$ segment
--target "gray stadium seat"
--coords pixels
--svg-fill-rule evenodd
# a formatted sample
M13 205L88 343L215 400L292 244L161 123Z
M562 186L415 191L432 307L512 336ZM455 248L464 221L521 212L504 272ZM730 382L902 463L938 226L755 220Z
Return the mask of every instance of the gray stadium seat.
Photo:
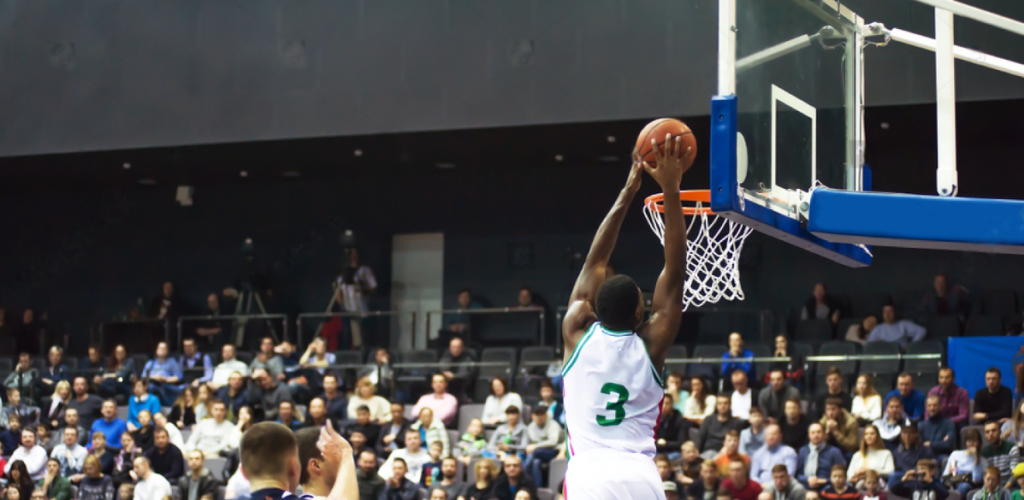
M935 380L931 380L937 373L942 364L942 360L919 360L909 359L904 361L904 371L912 374L916 377L930 376L929 385ZM938 354L943 355L945 351L944 346L944 342L936 341L922 341L909 344L907 350L907 354Z
M0 358L0 372L9 372L13 371L13 359L6 357L2 357L4 358Z
M897 358L890 360L861 360L859 372L874 375L890 375L900 373L900 362ZM864 346L863 355L896 355L900 354L900 348L898 344L890 342L869 342Z
M205 466L210 472L213 478L220 482L220 481L224 481L224 472L227 466L227 459L220 457L212 457L205 460Z
M755 357L771 357L774 349L766 344L758 343L747 343L746 348L753 352ZM767 372L770 365L770 362L757 362L755 365L755 375L759 378L763 378ZM756 381L752 380L749 382L753 385L756 385Z
M426 367L418 367L414 368L407 368L400 370L399 375L395 378L399 382L422 382L426 381L428 377L436 371L436 368ZM438 358L436 351L424 349L408 351L401 354L401 363L436 363Z
M874 293L867 293L854 295L850 297L851 315L863 317L873 315L880 318L882 313L883 306L891 302L892 299L889 293L883 292L878 292Z
M538 496L537 500L553 500L556 498L555 493L552 489L548 488L538 488L537 492Z
M494 366L485 366L480 368L479 372L480 376L492 377L497 376L505 377L507 379L511 376L512 370L516 363L516 349L510 348L491 347L483 350L481 357L481 362L500 362L507 363L508 367Z
M554 358L554 349L550 347L532 346L534 347L526 347L522 349L519 360L520 366L519 372L523 374L537 375L542 376L545 374L547 366ZM528 362L531 366L525 366Z
M359 365L363 364L362 354L357 351L335 351L335 364L348 364Z
M1002 318L998 316L971 316L968 320L965 326L965 336L1001 336L1005 333L1003 327Z
M483 408L483 404L464 404L459 407L458 420L458 431L463 432L467 429L470 422L473 418L479 418L482 416Z
M849 342L842 341L826 342L821 347L818 354L824 356L847 356L857 354L857 345ZM857 363L854 359L844 361L834 361L816 363L815 370L816 376L823 378L831 366L837 366L846 377L857 372Z
M979 294L977 300L975 301L972 314L979 315L1006 316L1016 314L1018 311L1017 294L1012 290L986 290Z
M728 347L723 345L697 345L694 350L692 358L721 359L723 354L728 351ZM700 375L709 379L709 383L716 376L721 367L720 362L716 364L699 364L695 363L688 366L688 374L691 376Z
M253 352L247 351L236 351L236 358L240 361L250 365L255 356Z
M567 459L561 458L556 458L550 462L549 477L549 485L556 488L564 479L567 466Z
M686 359L689 355L687 347L683 345L670 345L667 354L667 359ZM687 368L687 364L683 363L674 363L666 361L665 368L669 373L673 372L686 373Z
M960 322L958 318L954 316L931 317L926 321L924 325L927 331L927 338L932 340L943 341L949 337L960 336Z
M129 410L127 406L118 406L117 409L117 418L119 418L123 420L127 420L128 416L128 412Z
M815 343L821 343L830 341L833 337L832 323L826 319L809 319L798 322L794 340L799 341Z

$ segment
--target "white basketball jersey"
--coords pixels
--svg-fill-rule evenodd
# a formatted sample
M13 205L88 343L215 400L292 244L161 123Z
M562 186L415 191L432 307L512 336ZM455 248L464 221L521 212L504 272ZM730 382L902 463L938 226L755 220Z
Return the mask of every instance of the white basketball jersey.
M608 330L596 321L581 338L562 371L568 454L572 456L599 449L641 454L653 458L656 452L655 432L660 416L661 403L664 396L664 385L650 358L643 340L635 333Z

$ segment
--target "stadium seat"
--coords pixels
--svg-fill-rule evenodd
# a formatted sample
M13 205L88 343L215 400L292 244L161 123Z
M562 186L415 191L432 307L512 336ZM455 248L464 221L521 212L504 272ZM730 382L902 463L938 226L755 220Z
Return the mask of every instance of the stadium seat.
M723 345L697 345L694 350L692 358L716 359L720 360L723 354L728 351L728 347ZM688 366L688 374L691 376L701 375L710 380L716 378L718 372L721 367L720 362L714 364L702 363L693 363Z
M236 358L240 361L250 365L255 356L253 352L249 351L236 351Z
M878 393L883 397L894 389L895 376L888 374L884 374L873 377L872 384Z
M117 409L117 418L119 418L123 420L127 420L128 416L128 412L129 410L127 406L118 406Z
M773 348L766 344L760 343L749 343L745 346L752 352L753 352L755 357L768 357L772 356ZM769 368L771 362L757 362L755 365L755 375L759 378L763 379ZM757 382L752 380L750 383L754 384Z
M847 356L857 354L857 345L849 342L841 341L823 343L818 354L824 356ZM836 366L847 377L857 372L857 363L854 359L844 361L833 361L816 363L815 371L815 375L823 380L825 375L831 366Z
M810 364L806 361L807 357L814 355L814 350L811 345L801 342L791 342L789 345L789 349L792 353L800 355L804 361L804 377L803 384L806 386L810 379L811 373L811 369ZM762 381L764 380L764 375L758 374Z
M358 365L363 365L363 357L361 353L357 351L335 351L335 363L341 365L347 364Z
M851 315L863 317L873 315L880 318L882 313L882 307L893 300L890 294L885 292L878 292L874 293L867 293L854 295L850 297L851 311Z
M483 404L465 404L459 406L458 421L458 429L460 432L464 432L473 418L481 418L483 411Z
M965 326L965 336L1001 336L1005 333L1003 326L1002 318L998 316L971 316L968 320Z
M960 336L960 322L958 318L954 316L942 316L929 318L923 323L927 331L927 338L932 340L943 341L949 337L953 337Z
M871 376L896 374L900 372L900 362L897 358L890 360L861 360L859 372L873 375ZM869 342L864 346L863 355L896 355L900 354L900 348L899 344L891 342Z
M862 323L863 317L857 317L853 317L841 318L836 327L835 332L835 336L839 339L845 339L846 335L852 325L859 325Z
M6 357L2 357L0 360L0 372L8 373L13 371L13 359Z
M556 458L550 462L549 477L549 482L548 484L555 488L564 480L568 460L563 458Z
M534 347L526 347L521 350L519 361L520 365L519 373L526 374L544 376L547 368L547 365L551 363L555 356L553 347L532 346Z
M934 377L942 365L942 359L936 360L922 360L908 359L904 361L904 371L909 372L916 377L930 376L928 384L931 384ZM922 341L909 344L907 350L906 354L937 354L944 355L944 342L938 341Z
M68 367L71 372L77 371L78 367L78 359L74 357L64 356L61 361Z
M555 493L552 489L548 488L538 488L537 493L537 500L553 500L556 498Z
M833 332L830 320L824 319L811 319L807 320L803 320L798 323L794 340L799 341L815 343L820 343L827 342L833 339Z
M709 312L700 314L698 330L697 342L710 344L727 343L728 336L734 329L731 319L728 314L713 312Z
M215 479L219 482L223 482L226 478L224 478L224 472L227 466L227 459L220 457L213 457L205 459L205 466L212 476Z
M134 360L135 366L136 375L141 376L146 363L150 360L151 356L147 354L134 354L132 355L128 356Z
M399 382L413 383L426 381L430 374L434 373L435 369L430 367L415 367L401 369L396 379ZM402 353L401 358L401 363L436 363L438 358L436 351L425 349L413 350Z
M975 301L973 306L972 315L1010 316L1017 313L1018 309L1017 296L1015 291L1011 290L997 290L987 290L980 293Z
M481 377L489 377L499 376L509 378L516 363L516 349L512 348L490 347L483 350L481 358L481 362L500 362L507 363L506 367L498 366L484 366L480 368L479 373Z
M670 345L667 354L667 359L686 359L689 355L687 347L683 345ZM682 363L666 361L665 367L666 371L670 373L673 372L686 373L687 367L687 363Z

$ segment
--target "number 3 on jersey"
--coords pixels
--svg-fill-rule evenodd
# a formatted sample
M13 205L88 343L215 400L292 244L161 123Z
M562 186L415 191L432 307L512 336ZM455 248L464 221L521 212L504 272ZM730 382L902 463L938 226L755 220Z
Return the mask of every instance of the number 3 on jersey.
M606 409L614 411L614 415L611 419L603 415L597 415L596 422L601 426L615 426L620 424L626 416L624 405L629 399L629 392L623 385L608 382L603 385L600 392L607 395L617 394L617 401L607 402Z

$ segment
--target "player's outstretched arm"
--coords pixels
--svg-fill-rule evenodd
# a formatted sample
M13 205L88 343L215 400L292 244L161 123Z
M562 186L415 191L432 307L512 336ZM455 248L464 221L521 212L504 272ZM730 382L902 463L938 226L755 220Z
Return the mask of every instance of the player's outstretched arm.
M686 238L686 228L679 193L682 176L687 167L684 160L690 153L690 149L681 152L681 141L679 137L672 141L667 134L663 153L652 138L657 165L653 167L644 162L644 168L661 186L664 196L664 242L665 266L656 284L652 305L652 316L642 328L640 334L656 367L660 370L663 366L668 348L674 343L682 317L682 291L685 280Z
M327 466L338 466L338 471L336 479L327 498L329 500L359 500L359 495L355 464L351 444L334 430L329 418L326 426L321 429L321 433L317 445L324 457Z
M616 244L623 220L640 186L643 167L638 155L634 152L634 161L625 185L597 231L586 259L570 296L569 309L563 321L563 335L566 347L566 356L570 354L580 333L581 326L593 318L593 302L598 289L605 279L607 265Z

